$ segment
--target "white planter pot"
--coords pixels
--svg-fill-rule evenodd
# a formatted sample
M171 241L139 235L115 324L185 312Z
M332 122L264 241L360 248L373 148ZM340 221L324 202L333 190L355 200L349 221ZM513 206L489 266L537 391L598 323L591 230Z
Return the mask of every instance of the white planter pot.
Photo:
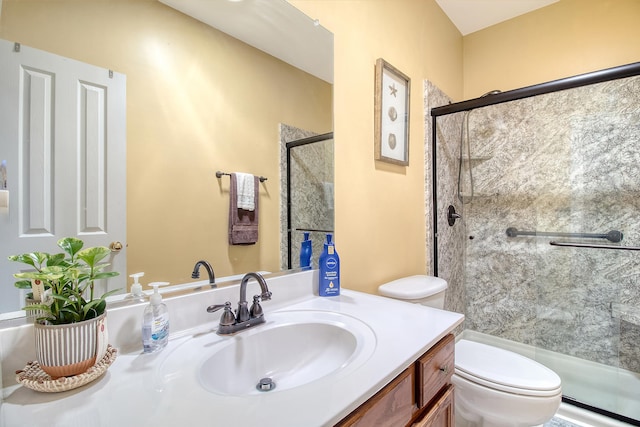
M106 312L97 318L71 324L57 325L43 325L37 322L34 323L35 335L36 357L41 369L54 378L77 375L83 373L103 357L107 347Z

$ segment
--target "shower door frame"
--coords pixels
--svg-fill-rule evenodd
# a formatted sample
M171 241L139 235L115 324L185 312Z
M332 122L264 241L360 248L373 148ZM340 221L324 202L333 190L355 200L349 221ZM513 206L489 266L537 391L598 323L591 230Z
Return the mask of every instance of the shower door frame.
M437 118L443 116L475 109L550 93L591 85L608 81L632 77L640 75L640 62L625 65L557 80L478 98L434 108L429 112L432 118L432 160L431 164L432 170L432 207L433 247L432 251L433 267L433 274L438 277L438 220L441 213L438 208L437 153L438 142L437 137ZM619 414L583 403L572 398L563 396L563 401L584 409L638 426L638 421ZM586 245L586 247L592 247L612 249L640 250L638 247L625 247L601 245L594 246Z

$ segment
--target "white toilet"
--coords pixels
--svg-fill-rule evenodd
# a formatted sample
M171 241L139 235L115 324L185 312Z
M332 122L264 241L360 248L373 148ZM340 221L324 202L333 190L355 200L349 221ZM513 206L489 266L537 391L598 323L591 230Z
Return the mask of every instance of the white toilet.
M451 379L455 387L455 410L457 427L528 427L540 425L551 419L561 404L561 380L556 373L535 361L515 353L495 347L472 341L461 339L456 342L455 353L455 372ZM442 309L447 282L440 278L422 275L417 275L396 280L380 286L379 293L384 296Z

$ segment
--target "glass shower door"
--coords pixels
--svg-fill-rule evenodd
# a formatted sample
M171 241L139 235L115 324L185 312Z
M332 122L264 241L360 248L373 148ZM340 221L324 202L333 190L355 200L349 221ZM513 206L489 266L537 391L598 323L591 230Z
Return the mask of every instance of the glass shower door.
M287 268L299 268L299 255L300 245L305 232L309 233L312 244L312 267L317 269L317 262L325 241L327 233L333 233L334 227L334 165L333 134L326 134L287 143L288 187L288 228L288 263Z
M629 89L637 83L635 78L590 86L543 96L539 99L549 110L540 114L546 126L537 128L535 139L553 141L552 148L543 153L536 151L531 160L537 171L536 180L539 192L535 203L537 239L536 285L538 296L536 315L536 358L559 373L563 380L563 396L573 403L640 421L640 345L640 335L638 283L640 276L640 226L640 177L638 170L640 131L637 125L640 114L628 108ZM566 233L555 236L542 234L549 231ZM546 120L553 114L553 121Z

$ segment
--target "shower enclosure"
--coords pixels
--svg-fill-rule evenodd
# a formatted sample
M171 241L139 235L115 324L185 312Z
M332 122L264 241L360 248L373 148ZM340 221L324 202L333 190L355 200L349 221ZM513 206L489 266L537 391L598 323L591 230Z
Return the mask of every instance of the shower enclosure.
M640 426L640 224L640 63L615 68L431 109L432 150L433 258L434 274L447 279L451 289L446 308L465 312L465 335L525 354L555 370L562 377L564 401ZM430 105L446 105L446 98L432 86L426 90ZM451 208L462 217L450 227L447 218Z
M312 244L312 267L317 268L317 259L323 248L327 233L334 233L334 152L333 133L326 133L285 142L285 152L283 157L286 161L284 173L286 177L283 194L286 194L283 212L287 215L282 224L287 226L282 231L284 251L283 250L282 269L299 268L299 256L300 244L305 232L309 233Z

